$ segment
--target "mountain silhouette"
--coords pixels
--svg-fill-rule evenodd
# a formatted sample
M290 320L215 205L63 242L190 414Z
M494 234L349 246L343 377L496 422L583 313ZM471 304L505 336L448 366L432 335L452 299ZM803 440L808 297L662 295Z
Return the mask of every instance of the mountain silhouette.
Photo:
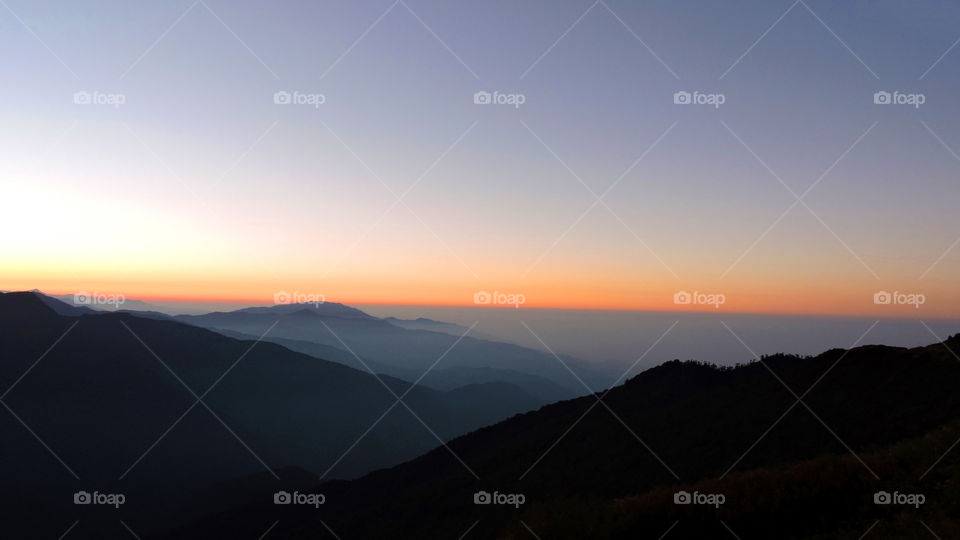
M175 515L183 519L212 506L203 496L212 485L254 474L267 475L276 490L290 465L330 478L348 478L415 457L453 437L536 406L538 401L517 387L504 383L468 386L445 393L387 376L379 378L343 365L298 353L274 343L235 339L191 325L128 313L98 312L66 305L35 292L0 294L0 399L8 409L0 411L4 458L0 467L5 512L36 518L26 521L29 537L52 535L42 517L54 511L77 516L71 497L76 490L119 490L128 495L127 517L143 521L143 531L169 525Z
M350 356L343 359L347 365L361 370L366 363L376 371L408 380L417 380L426 373L421 382L427 386L447 389L466 384L500 382L511 383L540 399L543 404L583 394L583 387L577 377L598 391L614 379L577 359L562 356L563 363L547 353L515 345L473 338L466 332L457 336L429 330L403 328L385 319L380 319L340 304L327 303L323 304L284 304L272 307L250 308L229 312L216 312L203 315L179 315L176 320L218 331L227 331L252 336L262 336L268 328L273 328L264 339L283 343L298 351L312 354L307 342L348 351ZM578 375L571 374L567 367Z
M218 527L244 527L280 520L270 535L277 538L328 537L331 530L343 538L457 538L469 531L470 538L532 538L531 531L539 538L659 538L669 529L669 538L738 538L859 538L873 525L878 537L915 538L930 537L920 520L951 538L960 530L954 509L960 493L960 455L949 451L960 438L960 337L914 349L880 346L828 351L815 357L775 355L729 369L695 362L672 361L646 371L605 393L559 402L468 434L409 462L350 481L324 482L311 489L325 494L329 503L319 510L256 505L215 517L178 532L181 538L198 538ZM874 493L882 491L926 494L930 504L922 508L874 505ZM677 491L724 494L727 502L719 507L674 504ZM474 505L474 493L524 494L524 505Z

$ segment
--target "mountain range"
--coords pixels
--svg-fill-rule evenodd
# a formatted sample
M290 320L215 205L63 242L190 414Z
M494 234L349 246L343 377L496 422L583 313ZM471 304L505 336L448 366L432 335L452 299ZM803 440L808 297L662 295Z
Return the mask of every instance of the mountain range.
M7 411L0 415L4 454L0 477L5 488L0 505L21 515L45 515L52 509L74 512L68 495L78 489L122 489L142 515L157 515L149 509L173 493L196 509L207 506L197 501L211 485L257 473L274 479L282 467L297 466L328 478L348 478L415 457L453 437L537 406L539 401L512 384L499 382L479 383L443 391L302 354L270 342L237 339L180 322L122 312L106 313L66 304L36 292L0 294L0 386Z
M452 389L462 385L496 382L513 384L540 400L541 404L582 395L586 384L596 391L613 382L614 376L594 368L585 362L566 356L555 357L548 353L510 344L471 337L469 327L458 335L421 328L441 326L422 322L410 327L398 326L398 320L380 319L348 306L329 302L314 304L291 304L198 315L178 315L175 319L189 324L235 335L259 337L307 354L321 354L332 347L348 353L334 353L345 364L358 369L372 368L377 372L412 381L419 380L426 386L441 389ZM441 325L448 330L456 325Z
M876 538L956 538L960 532L957 508L960 492L960 454L952 452L960 437L960 336L915 350L878 345L828 351L814 357L774 355L728 369L696 362L673 361L646 371L607 392L559 402L472 432L409 462L350 481L321 482L305 491L325 493L328 503L321 508L279 507L266 502L219 515L176 533L178 538L200 538L216 528L230 532L261 527L278 520L272 538L351 538L541 538L861 538L868 530ZM877 504L874 498L883 493L925 495L924 505ZM675 504L681 493L724 496L721 505ZM523 504L475 504L480 493L523 496Z
M179 317L136 311L105 312L68 304L38 292L0 293L0 419L4 456L0 464L0 506L6 533L15 538L85 537L136 536L144 538L358 538L803 538L960 538L960 443L960 335L917 349L870 345L805 357L777 354L730 367L677 359L639 373L622 384L542 405L547 395L529 392L544 379L563 388L538 351L420 328L404 328L345 305L288 305ZM426 385L424 357L440 347L438 366L453 357L442 389ZM78 492L123 494L127 502L119 508L76 505L72 498ZM323 498L323 504L275 504L282 493ZM417 367L408 380L386 374L407 364ZM525 386L497 379L508 371ZM488 369L488 383L472 379ZM452 355L465 344L470 354Z

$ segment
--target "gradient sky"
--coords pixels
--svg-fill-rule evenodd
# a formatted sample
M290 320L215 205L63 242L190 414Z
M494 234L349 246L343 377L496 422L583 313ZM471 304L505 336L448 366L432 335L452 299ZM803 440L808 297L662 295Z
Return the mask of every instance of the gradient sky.
M830 2L592 1L462 2L413 0L298 2L38 2L6 0L0 12L0 181L0 289L95 290L142 298L269 300L276 291L298 291L344 302L471 305L476 290L522 293L528 306L631 309L690 309L672 302L679 290L725 294L724 311L960 317L960 246L948 251L960 236L960 97L959 5L951 2ZM873 305L873 294L880 290L925 294L923 307ZM525 94L522 107L474 105L472 94L480 90ZM673 105L677 90L725 94L722 107ZM324 94L326 102L318 107L273 104L279 90ZM873 104L877 90L924 94L922 107ZM121 107L73 104L76 91L124 94ZM813 184L803 203L787 210Z

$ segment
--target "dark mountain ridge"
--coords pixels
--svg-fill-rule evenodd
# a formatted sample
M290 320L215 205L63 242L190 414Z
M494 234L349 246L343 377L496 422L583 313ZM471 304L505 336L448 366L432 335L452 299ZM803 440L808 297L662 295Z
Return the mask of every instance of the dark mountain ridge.
M680 538L722 537L724 530L718 518L728 517L753 538L838 537L833 533L863 527L853 538L858 538L876 517L885 518L872 503L873 491L897 488L890 478L905 479L912 474L884 456L903 451L919 474L950 447L952 433L960 437L960 360L960 338L954 336L942 343L911 349L871 345L848 350L832 350L813 357L776 355L728 369L702 363L671 361L644 372L604 394L602 406L593 395L548 405L452 440L448 447L479 477L479 481L444 448L350 482L327 482L313 488L326 494L330 503L319 511L253 506L238 514L222 515L181 534L197 538L212 527L280 519L282 523L271 534L283 539L326 534L325 525L344 538L458 537L471 527L470 538L526 537L528 523L562 538L658 537L678 519L686 521L670 534ZM670 497L681 488L726 491L741 498L720 509L676 508ZM520 507L475 505L473 495L479 491L525 494L526 504ZM940 481L960 483L960 458L947 457ZM776 489L778 479L797 488L795 514ZM752 491L743 486L753 479L774 492ZM779 520L762 519L761 507L781 514ZM828 494L850 513L831 511ZM798 470L819 471L813 479L793 472ZM811 520L822 503L824 520Z
M42 296L34 293L0 294L0 388L9 411L0 411L4 458L0 467L0 481L5 487L0 507L16 516L34 516L23 537L51 535L41 517L52 512L66 517L78 513L69 497L75 490L122 490L129 498L127 518L141 522L142 532L168 525L173 515L157 511L171 498L194 501L194 512L210 507L201 500L206 485L293 465L335 478L351 477L417 456L452 437L535 406L536 401L517 388L503 383L442 392L390 377L380 378L340 364L300 354L273 343L237 340L196 326L114 312L88 312L64 305L73 316L59 315ZM398 405L394 394L404 396L405 405Z
M542 404L583 394L583 386L558 360L548 353L510 344L473 338L467 333L456 336L431 330L402 328L386 320L369 316L358 310L330 305L291 304L264 308L252 308L230 312L218 312L202 315L180 315L176 320L201 327L256 336L262 335L272 327L266 340L292 340L300 343L286 342L298 350L306 351L302 343L313 343L348 351L381 372L413 381L428 373L421 383L436 388L451 388L460 385L499 381L514 384L540 399ZM614 378L574 358L561 357L591 388L602 389ZM355 358L347 360L352 367L362 367L362 363ZM352 311L346 316L339 315L341 307Z

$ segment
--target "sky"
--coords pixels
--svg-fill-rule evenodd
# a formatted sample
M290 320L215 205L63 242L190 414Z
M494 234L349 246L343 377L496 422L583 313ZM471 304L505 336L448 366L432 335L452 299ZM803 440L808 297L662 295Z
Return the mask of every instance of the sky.
M131 298L266 302L283 293L365 304L472 305L486 292L494 305L588 309L685 310L947 318L960 316L960 212L960 110L956 95L960 73L960 5L948 2L828 1L588 1L462 2L416 0L297 2L175 1L144 3L4 0L0 14L0 171L0 289L119 293ZM498 103L475 103L476 92L489 92ZM676 104L682 92L707 103ZM877 104L879 91L905 103Z

